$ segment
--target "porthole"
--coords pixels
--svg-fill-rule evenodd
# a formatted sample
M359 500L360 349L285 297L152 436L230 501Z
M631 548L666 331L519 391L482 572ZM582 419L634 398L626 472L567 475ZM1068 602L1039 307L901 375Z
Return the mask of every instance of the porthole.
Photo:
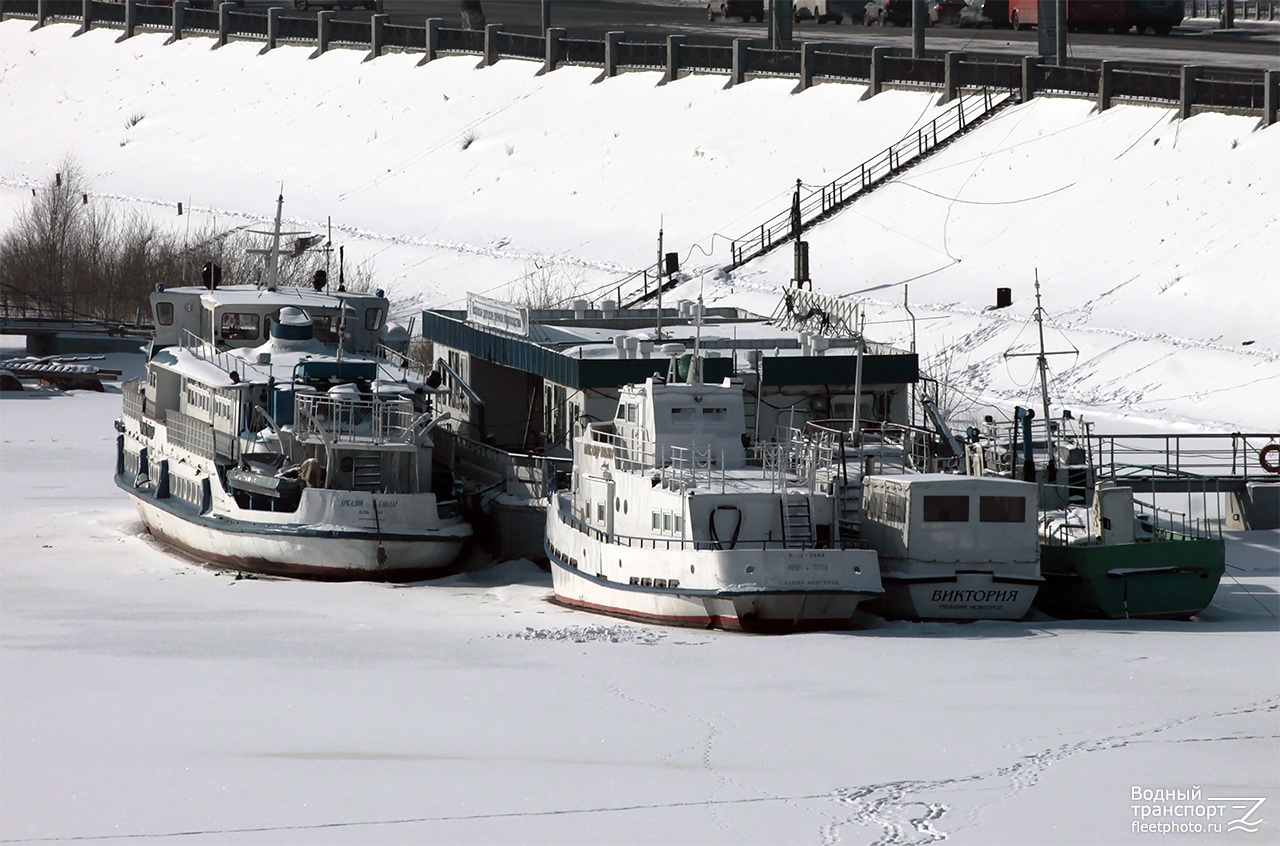
M623 501L622 506L624 515L628 512L628 503L627 501Z
M753 565L749 565L745 567L745 571L748 575L753 574L755 569Z
M695 565L690 564L690 571L692 575L695 571Z
M621 501L619 497L615 497L615 511L621 510Z
M854 569L854 574L857 575L861 575L861 570L860 566L855 566Z

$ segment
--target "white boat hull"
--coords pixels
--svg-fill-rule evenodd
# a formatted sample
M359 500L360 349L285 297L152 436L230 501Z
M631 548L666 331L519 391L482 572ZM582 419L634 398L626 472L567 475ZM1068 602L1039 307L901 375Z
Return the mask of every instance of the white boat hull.
M748 631L775 632L848 629L860 603L882 595L876 551L868 549L724 549L696 548L692 543L608 544L599 533L586 533L556 516L558 497L548 509L547 555L550 561L556 601L572 607L656 623Z
M448 573L472 534L465 522L426 532L379 532L357 527L280 522L261 523L197 513L198 509L176 499L157 500L144 491L133 490L120 478L119 485L131 495L143 523L156 538L200 561L235 570L272 575L330 580L414 581Z
M958 573L933 577L905 577L888 572L883 574L885 594L878 612L891 619L940 620L1020 620L1027 614L1043 579L1030 577L1016 577L990 573Z

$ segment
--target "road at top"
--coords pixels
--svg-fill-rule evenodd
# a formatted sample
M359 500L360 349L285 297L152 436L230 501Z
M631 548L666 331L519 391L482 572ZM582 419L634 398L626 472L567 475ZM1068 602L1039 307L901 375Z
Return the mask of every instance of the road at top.
M1246 69L1280 69L1280 22L1238 21L1234 30L1220 30L1214 20L1190 19L1168 36L1070 33L1068 44L1071 57L1091 60L1108 59L1169 64L1196 64ZM551 25L565 28L569 37L595 37L612 30L658 39L672 33L703 39L769 38L768 23L742 23L736 19L708 22L704 4L663 0L553 0L550 4ZM1033 31L931 27L926 34L926 50L939 52L962 51L1016 55L1035 55L1038 35ZM822 25L806 22L794 26L794 35L800 40L893 47L911 49L910 28L851 25ZM450 28L462 25L459 0L384 0L384 10L395 23L419 25L430 17L442 18ZM514 32L539 33L542 4L537 0L483 0L486 22L500 24Z

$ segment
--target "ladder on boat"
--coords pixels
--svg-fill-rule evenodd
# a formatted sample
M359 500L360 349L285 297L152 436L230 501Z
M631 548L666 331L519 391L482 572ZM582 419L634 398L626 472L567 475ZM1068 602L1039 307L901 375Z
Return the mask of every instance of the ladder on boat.
M862 493L862 482L860 473L857 479L850 478L847 485L836 480L837 520L839 529L842 534L855 535L860 532L862 517L861 507Z
M379 455L363 455L354 457L353 478L352 486L354 490L371 491L377 491L381 485L381 461Z
M813 545L812 521L809 500L807 496L801 495L797 497L786 495L784 505L784 519L783 524L784 546L788 548L806 548Z

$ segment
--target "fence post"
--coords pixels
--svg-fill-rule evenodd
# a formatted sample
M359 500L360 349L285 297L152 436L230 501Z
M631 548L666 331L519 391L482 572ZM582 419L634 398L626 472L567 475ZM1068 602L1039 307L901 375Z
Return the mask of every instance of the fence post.
M1180 72L1180 94L1179 115L1180 119L1188 119L1191 115L1195 97L1195 82L1203 70L1202 66L1188 65L1183 65Z
M92 28L92 4L91 0L82 0L82 8L81 10L82 24L77 34L82 34L88 31Z
M800 91L806 90L812 86L815 73L816 53L817 44L813 42L801 42Z
M136 4L137 0L126 0L125 9L124 34L124 38L128 39L133 37L135 33L136 23ZM40 23L43 23L43 14L40 17ZM41 7L45 6L43 0L42 0Z
M279 37L280 21L280 14L282 10L280 7L270 7L267 12L267 49L271 50L276 48Z
M963 84L962 73L962 65L966 55L962 52L949 52L945 54L944 75L944 102L950 102L957 97Z
M226 46L229 40L230 30L230 13L232 8L234 8L234 4L230 2L221 2L218 7L218 36L217 47Z
M1108 109L1113 95L1113 70L1119 63L1115 60L1102 60L1100 67L1099 86L1097 107L1100 112Z
M1022 87L1021 98L1024 103L1035 97L1037 73L1041 61L1039 56L1025 56L1022 60Z
M181 39L185 28L185 16L188 5L188 0L175 0L172 10L172 30L171 41L175 42Z
M499 60L499 53L497 41L498 34L502 32L502 24L486 24L484 34L484 64L486 67L495 65Z
M385 47L385 26L389 20L390 16L386 14L374 14L371 18L371 56L376 58L383 55Z
M317 13L317 39L316 54L319 55L327 51L331 36L331 25L336 13L329 11L321 11Z
M872 49L870 78L870 95L875 96L881 92L884 81L884 59L890 52L891 48L879 46Z
M737 85L745 82L747 70L747 54L749 39L737 38L732 41L732 58L731 85Z
M680 68L680 50L686 40L685 36L677 35L670 35L667 40L667 55L666 82L672 82L678 79Z
M606 78L611 78L617 75L621 40L623 33L616 31L605 33L605 61L604 74Z
M566 29L558 27L550 27L545 30L545 45L544 72L549 72L555 70L561 61L563 56L561 40L566 36Z
M37 21L35 28L43 27L45 19L48 15L48 7L47 9L48 0L38 0L37 5Z
M426 22L426 53L423 62L429 62L438 58L439 48L440 30L443 24L443 19L437 18L428 18Z
M1280 107L1280 71L1272 70L1265 70L1263 74L1264 88L1263 104L1264 108L1264 125L1269 126L1275 123L1277 119L1277 111Z

